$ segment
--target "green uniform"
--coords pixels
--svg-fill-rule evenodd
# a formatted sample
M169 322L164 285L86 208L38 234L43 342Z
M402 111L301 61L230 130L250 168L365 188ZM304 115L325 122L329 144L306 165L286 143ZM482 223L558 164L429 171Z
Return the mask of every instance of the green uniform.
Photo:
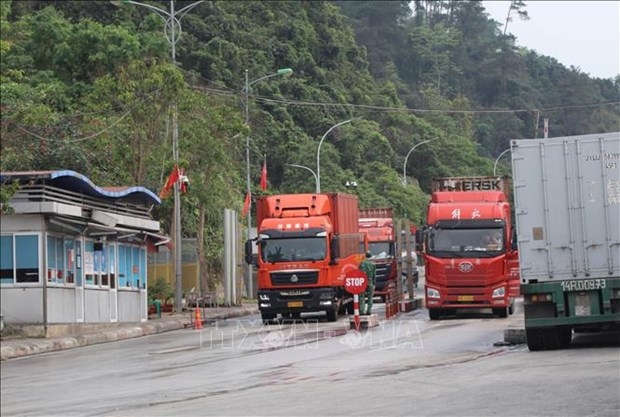
M365 259L360 263L359 269L365 273L368 278L368 285L366 291L360 295L360 315L370 315L373 303L373 295L376 282L376 269L375 264L368 260L369 259ZM368 304L366 308L366 298L368 299Z

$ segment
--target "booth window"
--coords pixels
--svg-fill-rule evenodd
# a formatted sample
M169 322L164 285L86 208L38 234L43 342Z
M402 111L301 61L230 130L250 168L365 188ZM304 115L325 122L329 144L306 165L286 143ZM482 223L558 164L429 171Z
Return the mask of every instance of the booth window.
M51 283L63 284L65 283L70 284L74 283L74 253L73 249L74 245L73 239L47 235L47 281Z
M104 287L109 287L110 284L109 277L110 260L108 258L109 253L108 250L109 245L105 242L96 242L87 240L85 244L84 257L84 265L85 281L86 285Z
M0 236L0 284L28 283L39 283L39 235L35 234L22 234L8 235L9 234Z
M135 245L126 245L118 244L118 280L119 288L134 289L142 289L146 288L146 249Z

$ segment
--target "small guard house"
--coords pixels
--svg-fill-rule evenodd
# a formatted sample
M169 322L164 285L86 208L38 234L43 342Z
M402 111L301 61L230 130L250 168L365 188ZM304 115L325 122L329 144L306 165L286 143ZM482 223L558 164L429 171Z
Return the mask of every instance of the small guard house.
M86 177L71 170L10 172L0 173L0 181L4 185L17 182L20 186L10 200L11 212L0 215L0 278L1 312L5 322L18 325L49 325L64 324L132 322L147 321L148 315L147 284L147 252L167 243L170 239L160 234L160 223L151 217L151 209L161 202L158 196L144 187L99 187Z

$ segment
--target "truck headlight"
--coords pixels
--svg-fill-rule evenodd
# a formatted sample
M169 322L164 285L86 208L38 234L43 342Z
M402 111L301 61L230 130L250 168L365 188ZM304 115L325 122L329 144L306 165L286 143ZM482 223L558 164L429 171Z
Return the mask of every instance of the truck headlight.
M493 290L492 296L493 298L497 298L504 297L506 292L504 286L503 286Z
M440 292L437 290L429 287L428 289L427 287L427 298L435 298L439 299L440 297Z

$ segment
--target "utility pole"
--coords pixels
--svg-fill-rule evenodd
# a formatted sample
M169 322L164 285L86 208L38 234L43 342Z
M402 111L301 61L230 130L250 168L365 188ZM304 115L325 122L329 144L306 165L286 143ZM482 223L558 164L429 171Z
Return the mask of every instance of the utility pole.
M200 0L186 6L176 11L174 7L174 0L170 0L170 10L168 11L152 5L130 0L121 0L120 4L126 3L144 7L158 14L164 21L164 34L171 47L171 57L172 61L176 66L176 45L182 33L181 24L181 19L192 9L199 4L207 0ZM179 180L174 183L174 207L173 211L174 249L174 264L175 288L175 308L177 312L182 312L182 235L180 197L180 182ZM172 124L173 160L178 166L179 158L178 131L178 113L177 102L171 103ZM113 4L118 4L119 2L113 2Z

